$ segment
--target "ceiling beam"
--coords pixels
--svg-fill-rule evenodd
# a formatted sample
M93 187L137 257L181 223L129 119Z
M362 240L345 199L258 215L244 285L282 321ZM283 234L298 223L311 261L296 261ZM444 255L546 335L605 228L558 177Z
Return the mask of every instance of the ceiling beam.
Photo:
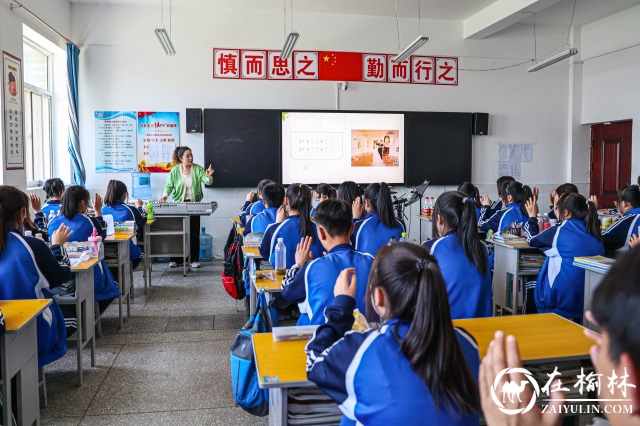
M561 0L497 0L497 1L470 17L463 21L463 35L465 39L483 39L528 17L533 13L536 13L549 6L556 3Z

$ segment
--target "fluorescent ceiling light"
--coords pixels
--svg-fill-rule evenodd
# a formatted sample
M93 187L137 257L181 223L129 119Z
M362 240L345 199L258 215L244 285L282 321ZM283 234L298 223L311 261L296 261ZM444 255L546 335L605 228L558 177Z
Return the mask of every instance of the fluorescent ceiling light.
M409 45L392 60L394 63L401 62L405 60L412 54L429 41L429 37L420 35Z
M175 49L171 40L165 28L158 28L154 30L154 31L164 50L167 55L175 55L176 53Z
M286 39L280 55L280 59L286 59L290 56L293 51L294 47L297 42L300 34L296 32L292 32L288 34Z
M578 49L574 48L570 48L556 55L534 65L528 68L528 72L535 72L575 55L578 53Z

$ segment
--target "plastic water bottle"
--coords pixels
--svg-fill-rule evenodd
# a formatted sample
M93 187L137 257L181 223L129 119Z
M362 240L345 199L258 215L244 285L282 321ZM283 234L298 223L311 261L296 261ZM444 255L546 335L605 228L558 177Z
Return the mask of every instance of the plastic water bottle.
M406 232L403 232L401 237L399 241L402 242L408 242L409 240Z
M147 220L154 220L153 211L153 205L151 201L152 200L149 200L146 207L147 215Z
M286 274L286 247L283 241L283 238L279 238L275 248L275 266L276 274Z
M205 232L205 227L201 227L201 232L199 236L200 242L199 257L200 261L207 262L213 260L213 237Z
M425 197L425 198L422 209L421 213L424 217L425 216L428 214L428 203L429 197Z

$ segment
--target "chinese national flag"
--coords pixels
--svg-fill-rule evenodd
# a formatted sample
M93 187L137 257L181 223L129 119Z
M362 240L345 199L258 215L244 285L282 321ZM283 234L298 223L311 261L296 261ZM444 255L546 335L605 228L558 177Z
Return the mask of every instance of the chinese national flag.
M363 75L362 53L354 52L346 52L318 51L318 80L341 81L362 81Z

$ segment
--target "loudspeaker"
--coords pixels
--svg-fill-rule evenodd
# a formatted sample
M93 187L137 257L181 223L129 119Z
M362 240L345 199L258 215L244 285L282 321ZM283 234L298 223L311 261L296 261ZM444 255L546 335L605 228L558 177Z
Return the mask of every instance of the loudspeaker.
M488 135L488 125L489 113L472 113L472 135Z
M187 108L186 111L186 125L188 133L203 133L203 128L202 109L198 108Z

